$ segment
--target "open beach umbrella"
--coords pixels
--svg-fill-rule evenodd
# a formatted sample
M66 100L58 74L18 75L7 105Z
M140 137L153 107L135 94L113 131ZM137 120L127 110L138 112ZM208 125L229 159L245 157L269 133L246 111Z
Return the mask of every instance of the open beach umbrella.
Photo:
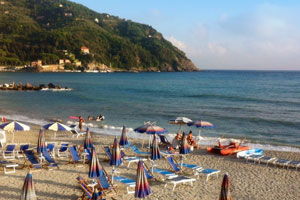
M27 174L25 179L24 182L21 195L20 199L23 200L37 200L36 194L35 193L33 180L31 172L29 171Z
M5 123L0 125L0 129L2 129L6 131L9 131L13 133L12 142L14 141L14 132L17 131L29 131L30 129L30 127L29 126L22 123L16 121L12 121L12 122Z
M56 137L56 132L61 131L70 131L71 129L71 128L61 123L57 122L52 122L54 123L50 123L43 126L44 129L51 130L55 132L54 137L55 139Z
M180 162L182 168L183 156L184 155L190 153L190 147L187 141L187 136L184 132L183 134L181 144L179 149L181 164Z
M119 145L122 146L128 145L128 140L125 126L123 126L123 127L120 140Z
M224 176L221 187L221 191L220 195L219 200L232 200L232 198L230 194L230 186L228 173L227 172Z
M102 165L101 165L97 156L95 148L93 146L92 151L92 159L89 166L89 170L88 177L93 179L97 177L102 176L104 175L104 171Z
M38 137L37 152L40 153L41 153L47 149L45 143L45 135L43 129L40 129L39 135Z
M122 164L122 160L120 150L118 141L116 137L115 137L112 149L112 157L110 161L110 165L113 166L112 173L112 182L113 184L113 179L115 171L115 167L118 166L120 166Z
M143 198L151 194L150 185L149 185L147 177L146 177L144 165L142 160L141 159L138 163L137 172L136 182L135 193L135 197L138 198Z
M89 129L90 128L87 128L86 133L84 144L84 149L93 148L93 143L91 137L91 133Z
M180 126L179 131L181 131L181 126L183 125L187 125L187 124L192 122L192 120L186 117L177 117L177 118L169 120L169 122L167 123L171 124L178 125Z
M135 132L147 134L153 135L154 134L163 134L168 132L167 130L163 128L156 125L146 124L143 126L139 127L133 130L135 131ZM150 145L150 144L152 137L150 137L149 140L149 147ZM142 147L144 146L144 140L143 142Z
M200 139L201 132L201 128L213 128L216 126L213 124L209 122L205 121L198 120L200 121L197 121L188 123L188 126L194 126L199 129L199 137Z

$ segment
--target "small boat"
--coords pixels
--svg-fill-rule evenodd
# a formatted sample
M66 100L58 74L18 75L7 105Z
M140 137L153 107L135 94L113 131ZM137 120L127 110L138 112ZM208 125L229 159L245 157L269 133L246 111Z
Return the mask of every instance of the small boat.
M229 145L221 145L221 143L219 143L219 146L209 147L207 147L207 152L210 152L219 154L224 155L228 155L235 154L241 151L249 150L250 148L249 146L245 146L241 145L237 142L230 142Z

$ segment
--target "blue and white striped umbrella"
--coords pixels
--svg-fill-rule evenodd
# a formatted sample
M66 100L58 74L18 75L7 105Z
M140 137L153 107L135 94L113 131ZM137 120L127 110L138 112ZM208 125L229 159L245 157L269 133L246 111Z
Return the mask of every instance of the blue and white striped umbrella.
M13 143L14 141L14 132L17 131L29 131L30 129L30 127L29 126L16 121L12 121L14 122L10 122L3 124L0 125L0 129L2 129L6 131L9 131L13 133L12 140Z
M55 131L55 138L56 136L56 132L59 131L70 131L71 129L70 127L65 125L58 122L53 122L55 123L51 123L43 126L44 129Z
M10 122L3 124L0 125L0 128L7 131L26 131L30 130L30 127L29 126L16 121L12 121L14 122Z

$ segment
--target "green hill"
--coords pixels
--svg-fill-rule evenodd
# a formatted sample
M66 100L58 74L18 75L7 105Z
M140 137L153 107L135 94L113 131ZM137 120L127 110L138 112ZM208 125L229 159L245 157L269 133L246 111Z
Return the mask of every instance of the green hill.
M0 65L21 65L28 64L39 59L43 60L43 64L57 64L59 59L65 58L73 62L80 61L84 67L89 63L104 64L118 70L157 71L195 71L199 69L186 57L184 52L175 47L168 41L163 38L162 34L158 32L150 26L143 24L137 23L107 14L100 14L91 10L86 7L66 0L0 0ZM82 46L89 47L89 54L84 55L81 51Z

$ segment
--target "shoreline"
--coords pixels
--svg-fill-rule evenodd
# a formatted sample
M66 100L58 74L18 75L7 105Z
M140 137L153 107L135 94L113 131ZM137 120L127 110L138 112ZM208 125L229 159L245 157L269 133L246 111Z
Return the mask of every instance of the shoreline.
M300 153L300 146L288 144L275 143L269 142L270 143L260 141L246 140L244 144L250 146L250 148L260 148L264 150L273 151L289 152ZM122 127L120 126L107 125L103 124L100 126L93 124L89 122L85 124L89 126L90 130L97 134L101 135L110 136L119 136ZM8 114L8 120L14 120L29 124L35 127L39 126L40 127L54 120L53 119L45 120L47 119L34 120L36 119L31 119L25 116L16 115L10 116ZM199 145L208 147L209 146L213 146L218 144L218 137L202 137L198 138L198 133L194 132L194 136L197 141L200 139ZM144 134L136 133L133 131L134 127L125 127L128 131L128 137L132 139L143 139L145 138ZM228 137L223 137L225 143L232 139L243 141L242 137L239 138L235 137L236 138ZM170 133L165 134L170 142L173 138L177 133L168 132ZM63 123L67 125L72 125L68 122L75 122L73 121L69 120ZM4 115L3 114L0 109L0 116ZM145 137L148 138L148 136Z

